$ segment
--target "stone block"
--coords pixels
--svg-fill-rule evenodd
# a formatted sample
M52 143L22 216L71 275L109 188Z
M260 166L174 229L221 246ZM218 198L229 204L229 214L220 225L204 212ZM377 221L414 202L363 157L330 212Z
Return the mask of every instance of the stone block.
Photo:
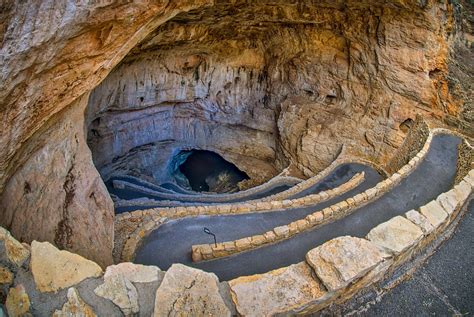
M7 297L5 304L6 309L8 313L8 316L12 317L29 316L30 306L30 302L28 294L27 294L23 285L21 283L15 287L10 288Z
M303 231L309 228L310 226L309 222L304 219L299 219L301 220L297 220L296 223L299 232Z
M275 241L276 240L276 236L274 232L273 231L269 231L265 233L264 236L266 240L266 241L271 242Z
M48 242L41 242L33 241L31 245L31 261L30 265L37 289L42 292L55 292L61 289L69 287L76 284L89 277L97 277L102 275L102 270L99 265L94 262L75 254L63 250L61 251Z
M247 237L235 241L236 248L238 251L242 251L247 250L251 248L251 239Z
M280 239L288 237L290 235L290 231L288 226L286 225L283 226L275 227L273 230L277 238Z
M459 202L456 198L456 194L454 190L454 189L451 190L445 193L440 194L436 199L436 200L446 212L450 215L452 215L458 208L460 206Z
M434 228L437 228L442 224L448 219L448 214L441 206L437 201L432 201L427 204L426 205L419 208L421 214L427 218Z
M384 254L375 245L364 239L347 236L343 236L331 240L316 248L309 251L306 255L306 260L314 269L316 274L329 291L336 291L347 286L353 281L361 277L384 260Z
M25 264L30 255L30 251L26 248L21 243L11 236L10 232L0 226L0 242L4 247L5 252L0 253L0 262L7 266L11 268L17 268Z
M299 232L298 228L297 223L296 221L292 222L288 225L289 230L289 234L292 235L293 235Z
M434 228L425 216L421 215L420 213L415 210L411 210L405 213L406 218L421 228L425 235L430 234L434 229Z
M390 254L397 255L403 252L420 241L423 236L423 233L421 229L410 221L400 216L397 216L377 226L368 233L367 238L369 240L386 252Z
M464 180L460 182L460 183L455 186L454 185L454 190L456 193L458 199L461 204L465 204L464 203L470 195L471 193L471 185L465 181Z
M163 316L231 316L231 312L226 305L219 291L218 280L214 273L209 273L180 264L173 264L168 270L165 275L162 282L156 292L155 300L154 313L154 317Z
M75 288L69 288L67 294L67 301L63 306L61 310L55 310L52 316L55 317L70 317L74 316L81 317L95 317L96 315L93 309L83 301L78 292Z
M312 270L304 261L297 264L282 268L262 274L240 277L229 282L232 298L236 306L237 312L243 316L271 316L285 312L291 308L295 308L309 303L313 303L324 297L325 293L322 286L312 277Z
M8 268L1 266L0 267L0 284L5 284L9 285L13 282L13 278L14 278L13 274Z
M252 245L257 247L258 246L262 245L267 242L266 241L265 237L262 235L256 235L251 237L251 241Z
M338 211L339 209L337 207L333 208L334 207L327 207L329 208L324 208L322 211L323 217L324 219L328 219L331 218L334 213L334 210Z
M158 280L160 270L157 266L153 266L137 264L129 262L124 262L116 265L112 265L107 267L104 275L104 279L107 279L117 275L122 275L130 281L134 283L149 283L154 282Z
M134 285L127 279L121 275L114 275L109 278L104 280L104 283L95 288L94 293L98 296L107 299L111 301L117 306L121 309L122 313L126 316L134 315L139 313L138 294L136 289Z
M233 241L228 241L223 243L225 251L230 252L234 252L236 249L235 242Z

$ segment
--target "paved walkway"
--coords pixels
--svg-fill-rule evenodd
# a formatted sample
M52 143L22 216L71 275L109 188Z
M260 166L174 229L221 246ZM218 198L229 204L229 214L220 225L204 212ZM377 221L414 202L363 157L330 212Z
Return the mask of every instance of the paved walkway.
M447 135L437 135L433 139L430 149L426 157L416 170L403 180L393 190L344 218L316 229L299 234L292 238L275 244L229 257L194 264L191 260L190 251L193 244L210 243L210 238L203 233L203 227L207 227L216 233L219 241L226 241L264 232L276 226L288 223L295 219L302 218L316 208L258 214L233 215L229 216L204 216L173 221L165 224L150 234L137 252L135 263L156 265L165 270L173 263L178 262L216 273L221 280L229 280L239 276L260 273L302 261L307 251L335 237L346 235L363 237L375 226L407 211L425 204L452 187L456 170L458 137ZM349 192L350 197L354 193Z
M335 188L348 181L356 174L363 171L369 177L373 175L379 179L378 173L371 167L363 164L355 163L349 164L342 164L320 181L299 193L289 197L290 199L303 197L310 194L314 194L325 190ZM266 197L281 192L290 188L292 186L284 185L277 185L255 193L251 193L245 196L237 198L230 198L218 203L227 203L242 202ZM111 189L111 193L116 195L123 199L132 199L145 196L152 199L159 200L170 199L168 193L168 198L165 198L157 192L156 195L143 194L130 189ZM206 202L198 202L194 196L187 195L186 197L178 196L173 200L185 203L193 203L194 205L203 204L209 205L217 202L211 196ZM151 204L144 205L120 207L116 208L115 213L121 213L127 211L140 210L154 208L159 206ZM138 182L129 182L133 184Z
M415 272L411 278L403 282L376 300L369 298L357 301L359 305L354 309L343 309L336 313L342 315L385 316L474 316L474 253L472 249L474 245L474 200L471 200L468 210L450 239L444 242L432 256Z

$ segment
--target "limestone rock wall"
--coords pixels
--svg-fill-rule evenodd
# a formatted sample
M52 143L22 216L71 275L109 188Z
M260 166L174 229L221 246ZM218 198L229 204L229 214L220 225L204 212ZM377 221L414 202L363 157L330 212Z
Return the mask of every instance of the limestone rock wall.
M450 61L449 46L453 39L453 8L451 4L431 1L415 4L395 1L387 4L376 2L305 2L267 1L255 3L244 1L222 2L207 8L180 14L155 30L129 53L120 65L92 94L89 104L90 113L89 140L96 164L103 175L134 168L145 170L151 166L165 166L176 149L185 146L209 149L220 153L254 178L266 179L291 162L309 176L323 169L335 158L345 144L353 154L384 164L407 136L402 124L419 114L439 120L458 118L461 107L447 88L448 65ZM143 140L143 129L150 136Z
M34 240L50 241L60 248L71 250L87 257L105 266L112 263L111 253L114 234L113 228L114 216L113 203L91 159L90 151L85 141L82 123L84 119L83 113L88 98L86 94L50 120L44 129L34 137L35 147L30 148L28 160L16 172L14 177L8 181L0 198L2 226L8 227L12 234L21 241L29 243Z

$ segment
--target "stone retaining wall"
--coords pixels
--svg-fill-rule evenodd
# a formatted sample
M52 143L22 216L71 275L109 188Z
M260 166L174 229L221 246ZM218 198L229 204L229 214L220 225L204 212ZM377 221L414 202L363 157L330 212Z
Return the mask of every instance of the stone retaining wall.
M400 181L413 172L426 155L428 151L433 137L433 132L426 139L422 149L395 173L388 178L362 193L356 195L324 209L315 211L304 218L294 221L286 225L280 226L273 229L262 234L243 238L236 240L223 242L215 244L192 245L192 258L194 262L224 257L261 247L288 239L300 233L314 228L343 217L349 214L368 203L376 199L400 183Z
M464 138L463 141L458 147L458 152L457 171L455 179L455 184L459 183L470 170L474 168L474 147L467 141Z
M456 216L459 211L470 199L474 185L474 169L463 180L449 191L440 195L434 200L416 210L407 211L404 216L397 216L373 228L364 239L347 236L335 238L309 251L306 256L306 261L262 274L242 277L229 281L232 297L238 313L245 316L267 316L279 314L291 315L298 314L304 315L316 312L333 303L342 302L361 290L382 279L415 255L417 250L421 249L436 238Z
M355 175L348 181L336 188L300 198L289 200L266 202L251 203L231 204L212 206L196 206L193 208L185 208L183 207L171 208L165 211L161 210L154 212L150 212L150 210L122 214L121 220L126 221L132 219L136 223L140 223L124 242L121 257L121 261L129 261L133 260L135 251L142 239L159 226L166 221L173 219L206 214L216 215L223 214L239 214L253 212L269 212L288 208L303 207L326 201L351 190L361 184L364 180L364 172Z
M191 194L184 194L172 192L168 193L155 191L146 187L119 180L113 180L114 187L119 188L130 188L135 191L151 195L156 195L162 198L167 198L168 201L176 202L176 204L180 204L179 200L192 198L194 203L214 203L225 202L232 199L237 199L244 198L268 189L284 185L293 184L297 184L303 180L289 176L282 176L278 175L267 182L258 186L246 190L228 194L208 194L202 193L190 195Z
M430 130L428 125L421 116L417 116L413 125L401 146L397 150L386 166L386 168L390 174L398 170L408 163L424 145L430 133Z
M110 266L103 272L99 265L76 254L59 250L47 242L33 241L31 245L21 244L4 229L0 227L0 291L5 299L5 308L10 316L38 315L69 316L73 315L90 316L140 316L194 315L198 312L203 315L229 316L238 314L244 316L268 316L278 314L292 315L313 313L333 303L341 302L393 272L396 268L416 255L416 252L435 239L455 218L472 196L474 185L474 170L471 170L460 183L417 210L409 210L402 216L397 216L373 228L364 239L347 236L335 238L309 251L305 261L262 274L239 277L228 282L219 282L216 275L175 263L165 273L157 267L126 263Z

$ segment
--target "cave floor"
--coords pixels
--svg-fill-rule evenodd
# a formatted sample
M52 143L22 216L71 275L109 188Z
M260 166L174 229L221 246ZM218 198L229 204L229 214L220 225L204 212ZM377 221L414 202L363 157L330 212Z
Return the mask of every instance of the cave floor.
M301 209L267 213L224 216L203 216L172 221L163 225L149 235L137 252L135 262L150 265L156 265L165 270L173 263L178 262L215 273L221 281L229 280L239 276L261 273L302 261L309 250L335 237L347 235L363 237L375 226L407 211L421 206L434 199L441 193L450 189L453 185L456 170L458 137L447 135L438 135L433 138L428 155L413 172L391 191L342 219L312 230L301 233L292 238L275 244L228 257L206 262L192 263L190 254L191 246L195 244L209 243L209 237L202 232L203 227L207 227L216 233L218 241L227 241L263 232L276 226L288 223L324 206L316 206L308 210ZM365 175L370 180L370 172ZM350 190L346 195L353 195Z

